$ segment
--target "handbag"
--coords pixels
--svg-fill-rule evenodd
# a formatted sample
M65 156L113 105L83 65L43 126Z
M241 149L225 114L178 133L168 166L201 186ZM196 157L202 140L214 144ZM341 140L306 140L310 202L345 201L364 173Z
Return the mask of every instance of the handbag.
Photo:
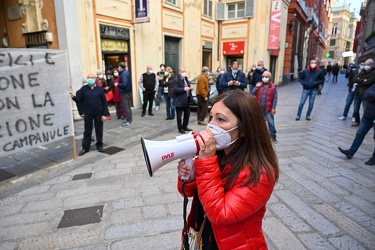
M113 92L111 91L107 91L109 92L105 93L106 98L107 102L111 101L113 98Z
M190 227L188 232L189 248L191 250L201 250L203 249L202 236L203 230L207 219L206 215L199 230L199 231L194 230L192 227ZM182 239L181 250L186 250L185 247L184 236Z

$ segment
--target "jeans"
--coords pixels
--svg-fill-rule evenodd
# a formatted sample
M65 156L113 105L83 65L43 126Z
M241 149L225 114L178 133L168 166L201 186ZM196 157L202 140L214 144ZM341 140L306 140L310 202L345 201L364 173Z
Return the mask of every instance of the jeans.
M155 105L158 107L160 107L161 99L163 94L164 88L164 87L159 86L157 92L157 94L155 100Z
M317 89L315 88L311 90L309 90L303 89L303 90L300 102L298 109L297 115L300 116L301 116L302 111L305 103L308 97L309 97L309 103L308 110L306 114L306 116L310 116L314 105L314 101L317 93Z
M338 74L333 74L333 76L332 83L336 82L337 84L338 78Z
M176 118L175 117L175 110L173 104L173 98L172 98L167 94L169 93L164 93L164 99L166 103L166 110L167 118L172 119Z
M346 102L343 114L344 117L347 117L350 107L353 102L354 98L354 92L352 91L350 91L347 96L346 101ZM353 118L354 116L354 111L353 113Z
M126 116L126 120L129 122L132 122L132 118L131 103L131 92L127 93L125 93L121 94L122 102L125 112Z
M357 131L354 139L350 148L349 149L349 153L352 155L354 155L357 151L362 143L366 135L371 128L373 128L374 124L374 121L375 117L369 117L363 116ZM375 156L373 153L373 157L375 157Z
M266 112L264 113L268 124L268 128L271 135L272 136L276 136L276 129L274 119L274 117L271 112Z

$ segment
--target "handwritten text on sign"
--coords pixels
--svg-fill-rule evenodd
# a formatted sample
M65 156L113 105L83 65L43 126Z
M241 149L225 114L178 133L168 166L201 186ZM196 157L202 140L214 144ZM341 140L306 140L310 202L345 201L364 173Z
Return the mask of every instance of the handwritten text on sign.
M0 157L8 155L62 139L73 134L71 101L68 94L69 88L69 78L66 52L58 50L16 49L0 49Z

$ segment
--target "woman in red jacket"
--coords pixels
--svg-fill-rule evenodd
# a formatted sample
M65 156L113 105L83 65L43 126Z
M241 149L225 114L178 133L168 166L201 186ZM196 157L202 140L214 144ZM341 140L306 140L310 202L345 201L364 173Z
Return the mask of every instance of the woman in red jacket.
M229 249L234 250L267 249L267 245L262 232L262 222L266 209L266 204L270 197L279 174L278 164L261 108L255 97L243 91L234 90L225 92L216 99L210 114L210 122L205 130L201 131L197 137L200 148L199 154L195 160L191 172L189 167L182 159L178 165L178 189L181 194L185 193L189 197L193 197L190 213L187 220L187 226L199 231L205 215L207 219L202 234L203 249ZM184 190L182 190L181 176L189 177L184 183Z

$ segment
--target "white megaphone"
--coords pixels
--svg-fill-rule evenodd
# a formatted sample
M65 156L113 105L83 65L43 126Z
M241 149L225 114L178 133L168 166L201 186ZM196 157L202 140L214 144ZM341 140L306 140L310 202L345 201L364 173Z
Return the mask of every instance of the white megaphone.
M194 133L188 133L190 134L181 135L172 140L162 141L154 141L148 140L141 138L141 142L144 155L146 163L150 177L152 177L154 172L166 164L172 161L179 159L190 159L198 154L199 150L199 145L195 138L198 135ZM185 163L191 167L191 164Z

